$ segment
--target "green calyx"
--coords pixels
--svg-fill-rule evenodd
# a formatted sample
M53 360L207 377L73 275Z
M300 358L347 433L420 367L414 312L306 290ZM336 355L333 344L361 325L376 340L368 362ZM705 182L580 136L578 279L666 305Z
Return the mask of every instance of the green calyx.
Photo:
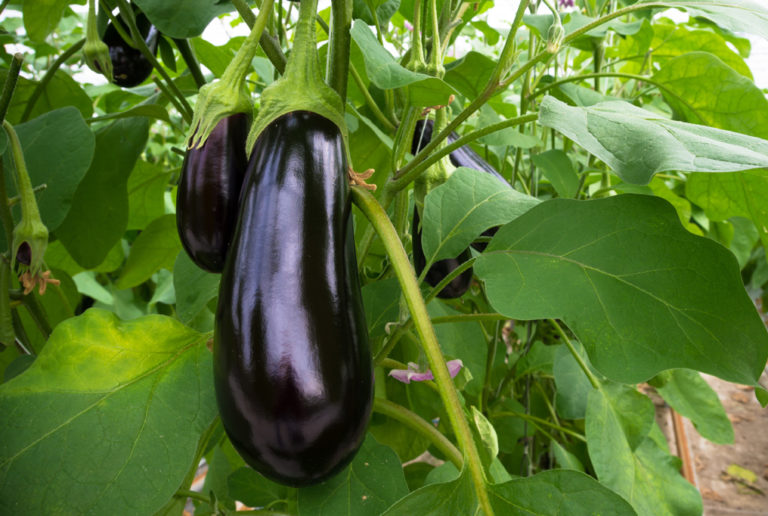
M430 167L414 181L414 198L416 205L423 209L425 197L428 193L438 186L446 182L455 169L450 160L449 155L446 155ZM432 138L436 137L448 124L446 108L436 110L435 121L432 132ZM435 149L436 153L448 143L444 141Z
M21 221L14 227L11 246L12 258L11 268L15 267L16 261L20 258L24 261L22 265L28 267L30 274L35 277L42 270L44 263L43 259L48 242L48 230L41 219L34 192L29 176L18 137L14 129L8 122L4 120L3 125L8 135L16 171L16 182L20 199L21 211Z
M343 102L338 94L324 82L317 52L315 34L315 18L317 11L317 0L302 0L300 4L299 16L293 48L286 67L285 74L263 91L259 112L251 127L246 146L249 155L260 134L270 123L284 114L296 111L310 111L328 119L338 126L347 148L348 134L344 118Z
M83 50L85 62L90 69L105 76L111 83L113 79L113 68L108 47L100 38L98 34L95 7L95 0L89 0L89 10L87 19L86 40Z
M253 110L251 95L246 85L246 78L249 72L251 63L258 48L259 40L271 13L274 0L263 0L258 16L251 31L234 58L227 67L220 80L207 84L200 88L194 112L187 144L188 148L201 148L218 123L225 118L238 113L246 113L250 115Z

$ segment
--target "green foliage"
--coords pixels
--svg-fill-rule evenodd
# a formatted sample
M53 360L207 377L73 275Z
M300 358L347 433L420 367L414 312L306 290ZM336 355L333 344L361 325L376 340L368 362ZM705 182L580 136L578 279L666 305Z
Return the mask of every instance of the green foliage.
M195 515L233 514L238 501L259 512L300 515L590 514L693 515L702 513L701 495L684 478L654 419L654 404L635 384L644 381L713 443L733 443L734 431L718 397L699 372L755 387L757 401L768 405L768 391L757 385L768 358L768 331L752 300L768 298L768 104L743 33L768 39L768 7L757 0L695 0L597 2L577 0L575 9L556 6L565 32L556 56L546 51L548 34L558 25L551 10L520 10L520 28L495 18L506 2L434 2L439 33L433 31L432 3L409 0L341 0L304 26L309 37L296 46L298 3L276 2L255 58L243 64L247 91L262 125L281 110L319 106L346 132L350 164L357 173L375 168L373 203L383 215L378 221L359 196L352 212L364 308L375 362L377 404L363 446L346 469L317 485L299 488L276 484L244 464L219 422L212 380L212 343L220 275L200 270L181 248L173 201L200 84L220 80L245 38L238 36L216 45L200 36L213 19L260 2L199 0L134 0L163 36L151 82L125 90L87 73L84 62L85 1L29 0L8 3L2 13L1 83L14 79L10 47L26 52L12 98L0 109L18 134L43 223L49 232L43 275L15 280L8 240L20 216L9 140L1 130L0 271L10 279L0 298L0 514L182 514L191 495ZM443 162L447 178L426 195L422 212L422 244L428 265L471 251L473 282L456 300L435 298L432 285L411 276L413 185L425 161L447 144L436 128L428 151L414 154L411 131L417 119L432 118L443 108L449 129L470 142ZM286 56L301 53L308 59L265 98L264 89L280 80ZM406 367L434 380L402 383L387 373ZM687 21L652 15L665 6L686 12ZM203 458L208 469L200 492L189 493ZM462 368L452 381L442 370L447 360L461 360ZM103 29L109 6L119 16L119 1L98 2ZM430 66L413 66L416 36ZM243 19L223 17L239 34L247 32ZM342 11L351 15L349 26L337 26ZM421 24L413 28L416 5L422 5ZM342 80L321 81L342 69ZM433 60L438 41L445 60Z

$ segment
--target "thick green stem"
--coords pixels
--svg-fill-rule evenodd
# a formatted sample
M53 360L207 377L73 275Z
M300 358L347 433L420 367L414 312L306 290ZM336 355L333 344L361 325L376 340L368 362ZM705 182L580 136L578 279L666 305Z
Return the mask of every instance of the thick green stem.
M286 57L282 51L278 42L265 31L260 38L260 44L267 57L280 74L284 73L287 61ZM240 15L248 26L252 28L257 18L244 0L230 0Z
M401 286L405 300L411 314L432 372L437 384L452 427L466 459L466 463L476 491L481 509L489 516L493 514L488 494L481 460L455 387L450 375L432 326L411 265L394 228L386 213L376 200L369 192L358 187L352 187L352 200L373 225L384 245Z
M422 39L422 34L421 30L422 26L422 20L423 6L424 2L420 1L416 1L414 4L414 9L412 39L412 43L411 58L408 64L408 68L414 71L421 72L425 71L426 65L424 49Z
M47 71L29 98L26 106L21 118L21 123L28 120L37 101L60 67L70 58L82 49L87 39L83 38L72 45L63 53L58 57Z
M23 61L23 55L20 53L15 53L12 59L0 99L0 123L4 120L10 105Z
M554 327L566 345L576 361L589 380L594 389L601 389L601 381L593 374L584 360L575 348L567 335L559 324L553 319L549 319L549 321Z
M353 0L336 0L331 3L332 25L329 37L329 53L326 77L327 82L339 95L344 103L346 101L347 86L350 52L350 31L352 19L353 5Z
M9 138L11 148L16 170L16 182L21 204L21 211L24 217L39 220L40 216L37 202L35 198L34 191L26 166L20 142L14 128L7 121L3 121L3 126Z
M273 0L264 0L261 5L260 11L258 16L251 27L251 31L222 75L221 78L222 83L227 84L239 85L243 82L250 69L252 61L258 50L260 39L271 13L273 5Z
M473 141L498 131L538 120L538 113L533 113L496 123L482 128L463 136L451 143L428 155L424 155L421 151L417 155L408 165L401 170L401 173L409 167L411 168L406 174L400 175L393 182L393 187L397 189L403 188L416 178L433 164L454 151Z
M206 81L199 66L199 64L187 39L173 38L174 43L181 54L194 80L197 87L199 88L206 84Z
M427 439L452 463L460 470L463 464L463 460L461 452L440 432L430 423L426 421L417 414L393 402L375 396L373 410L378 413L385 415L394 419L405 425Z

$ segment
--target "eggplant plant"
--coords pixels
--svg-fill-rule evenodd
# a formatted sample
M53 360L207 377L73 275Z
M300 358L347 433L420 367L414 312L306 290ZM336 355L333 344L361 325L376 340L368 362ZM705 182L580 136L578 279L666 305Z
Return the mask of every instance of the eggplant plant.
M768 7L752 0L287 1L111 0L40 5L0 2L6 50L0 54L0 223L0 514L261 514L268 515L533 514L702 515L704 486L691 477L689 456L670 447L655 417L657 397L713 444L735 443L734 427L702 372L746 387L753 405L768 406L766 301L768 226L768 103L764 70L751 54L751 41L768 38ZM768 489L758 474L751 488Z

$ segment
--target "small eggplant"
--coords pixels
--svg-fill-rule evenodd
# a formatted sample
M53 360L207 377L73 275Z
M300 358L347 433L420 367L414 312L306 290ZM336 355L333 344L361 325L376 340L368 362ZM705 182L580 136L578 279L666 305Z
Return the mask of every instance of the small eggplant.
M425 277L427 283L434 287L438 285L444 278L463 263L471 258L469 250L465 249L459 256L437 261L430 268ZM444 299L460 298L468 289L471 283L473 272L472 268L468 268L456 277L438 293L437 297ZM424 269L426 262L422 247L420 221L417 208L414 207L412 234L414 265L416 273L421 274Z
M152 72L152 63L137 49L125 42L113 24L109 23L102 38L104 43L108 46L110 59L112 63L113 81L116 85L127 88L136 86L144 82ZM136 23L140 33L150 51L156 55L160 33L142 12L136 15Z
M294 111L272 120L258 136L248 166L237 226L221 279L214 337L214 382L221 421L233 445L249 465L272 480L294 487L319 483L349 464L364 439L373 399L373 370L356 264L345 152L340 128L324 117L308 111Z
M222 119L216 126L202 147L188 149L183 164L177 195L177 227L183 247L194 262L202 268L218 274L223 270L226 256L236 226L240 195L247 165L247 158L245 148L249 125L248 116L242 112Z
M466 167L485 172L495 177L505 185L510 186L504 177L500 174L486 161L467 145L457 149L450 153L449 158L452 164L457 167ZM412 153L414 155L431 141L433 126L433 120L418 120L412 144ZM477 242L472 244L472 247L481 252L487 247L487 242ZM492 237L498 231L498 227L494 227L488 229L482 233L482 236ZM460 137L454 132L449 135L447 139L448 143L453 143Z

